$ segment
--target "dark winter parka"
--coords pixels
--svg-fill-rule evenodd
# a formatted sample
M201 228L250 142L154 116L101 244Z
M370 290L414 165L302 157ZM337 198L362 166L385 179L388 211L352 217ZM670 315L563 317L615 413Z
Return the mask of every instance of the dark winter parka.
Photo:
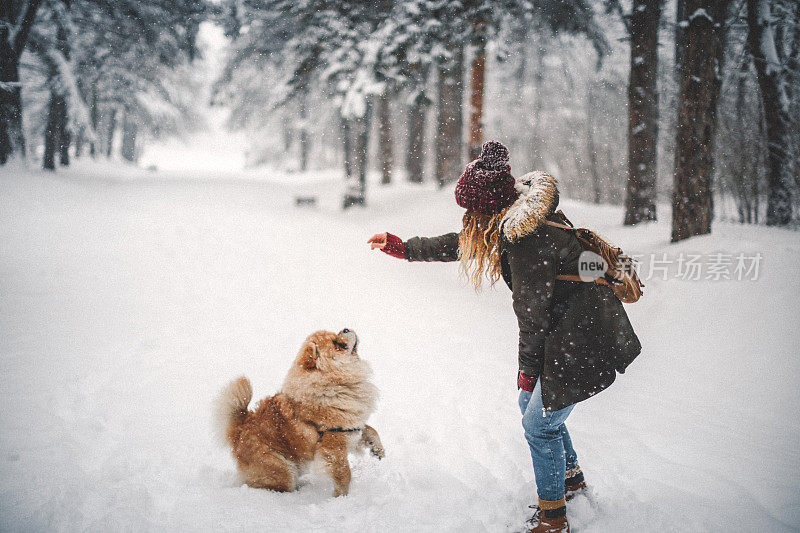
M573 232L545 225L544 221L552 216L559 199L555 179L541 172L534 172L519 178L516 185L521 197L508 209L503 221L501 259L503 279L513 292L513 305L519 324L519 368L527 375L541 379L543 402L546 410L558 410L591 397L608 387L615 379L617 371L622 373L640 352L641 346L622 305L608 286L589 283L556 280L558 274L578 274L578 261L582 248ZM450 233L434 238L414 237L405 244L407 260L412 261L458 261L458 233Z

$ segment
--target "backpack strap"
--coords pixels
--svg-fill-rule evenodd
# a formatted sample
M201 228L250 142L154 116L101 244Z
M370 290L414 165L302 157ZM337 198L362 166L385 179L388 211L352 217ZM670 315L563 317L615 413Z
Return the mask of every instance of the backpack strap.
M577 230L572 223L566 216L562 210L555 211L556 216L561 219L564 223L555 222L545 219L545 224L553 227L557 227L562 229L575 231Z
M554 227L560 228L562 229L575 231L577 229L573 227L563 224L562 224L548 220L545 220L545 224Z
M545 220L543 224L573 232L584 250L589 250L602 256L606 262L607 269L604 276L591 280L583 280L579 275L560 274L556 276L557 280L572 282L582 282L608 286L612 289L616 297L623 303L634 303L641 298L643 285L635 270L628 271L619 260L623 259L630 260L622 254L622 250L608 243L592 231L584 228L576 228L560 209L555 214L563 223ZM609 262L615 264L613 268L609 266Z
M592 283L602 285L611 286L608 280L603 277L597 278L593 280L583 280L579 275L560 274L556 276L556 280L576 282ZM577 228L573 227L562 211L559 210L556 214L570 225L554 222L549 220L545 220L545 224L553 227L576 232Z
M555 214L571 227L574 227L574 225L566 216L563 211L564 210L557 210Z

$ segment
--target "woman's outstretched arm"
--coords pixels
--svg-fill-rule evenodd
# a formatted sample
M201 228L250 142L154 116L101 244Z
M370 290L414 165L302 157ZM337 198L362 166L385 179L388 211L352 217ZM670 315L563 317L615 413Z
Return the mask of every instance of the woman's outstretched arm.
M375 234L368 241L373 249L379 249L390 255L410 261L430 261L449 262L458 260L458 233L450 233L435 237L414 237L405 242L398 237L390 233Z

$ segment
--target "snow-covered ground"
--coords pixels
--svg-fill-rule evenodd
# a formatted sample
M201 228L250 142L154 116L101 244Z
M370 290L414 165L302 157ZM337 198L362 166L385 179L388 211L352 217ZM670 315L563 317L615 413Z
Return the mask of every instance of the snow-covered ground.
M475 294L459 276L456 264L409 264L369 250L365 242L372 233L389 230L403 237L438 234L458 227L461 212L448 190L400 185L370 191L369 209L340 212L338 183L251 172L246 176L185 176L79 165L56 174L0 169L0 531L518 531L537 497L516 401L516 323L505 286ZM627 308L644 346L643 354L609 390L579 405L567 421L594 497L573 502L567 511L575 532L656 531L790 531L800 529L800 234L792 231L717 223L713 235L670 246L668 222L622 229L620 208L565 201L561 205L576 223L600 229L630 252L676 261L681 254L763 254L757 280L695 281L677 279L675 270L648 280L644 300ZM353 459L351 495L333 499L326 477L311 473L296 493L280 494L240 486L229 453L218 446L211 430L211 399L228 380L243 373L251 378L257 398L276 392L303 338L314 329L354 328L360 335L362 356L371 360L383 396L373 420L389 455L381 463L368 456ZM320 194L319 208L296 208L293 199L298 190Z

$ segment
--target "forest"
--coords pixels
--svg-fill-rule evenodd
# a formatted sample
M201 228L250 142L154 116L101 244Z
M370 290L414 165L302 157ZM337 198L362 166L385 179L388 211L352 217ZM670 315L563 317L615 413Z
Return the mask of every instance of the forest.
M791 0L414 0L347 2L321 0L224 0L220 2L185 0L5 0L0 8L0 165L17 158L53 171L76 158L120 158L135 164L144 145L203 127L196 99L204 80L197 38L202 24L221 26L228 43L208 104L229 110L228 128L248 132L248 165L279 165L296 172L335 167L341 169L347 184L341 206L364 205L368 172L379 172L381 185L395 181L452 183L485 140L496 138L509 146L516 174L539 168L558 176L567 196L592 202L625 205L624 225L632 225L672 216L672 241L709 233L714 218L781 227L797 223L800 198L800 4ZM671 215L657 208L671 205Z

